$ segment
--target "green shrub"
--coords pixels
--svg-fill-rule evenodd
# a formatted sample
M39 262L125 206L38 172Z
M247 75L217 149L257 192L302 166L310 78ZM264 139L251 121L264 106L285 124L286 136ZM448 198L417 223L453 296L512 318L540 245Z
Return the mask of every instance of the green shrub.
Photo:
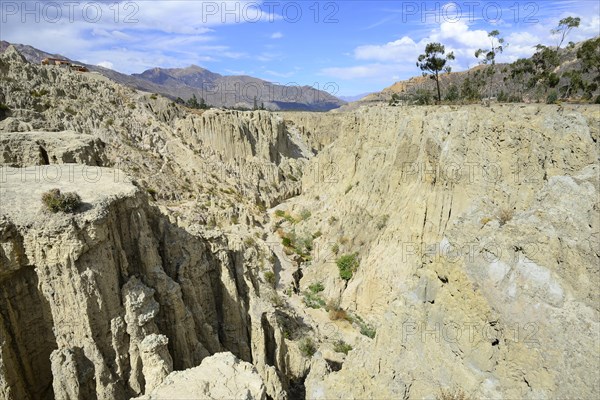
M275 212L275 216L281 218L283 218L285 216L285 212L282 210L276 210Z
M554 90L552 90L548 95L546 101L547 104L554 104L557 102L558 98L558 93Z
M365 324L360 326L360 333L363 335L368 337L372 339L375 337L376 333L376 332L375 328L374 328L369 325Z
M305 338L300 342L299 347L299 349L302 354L306 357L312 357L316 352L316 347L312 339L310 338Z
M290 237L286 236L282 237L282 245L289 248L293 247L292 239Z
M353 321L358 325L361 334L368 337L372 339L375 337L376 333L376 329L364 321L360 316L356 315L355 315L353 319Z
M2 120L9 115L10 110L8 106L6 104L2 103L0 103L0 120Z
M324 286L320 281L309 286L309 290L313 293L315 293L315 294L323 291L324 290Z
M400 96L396 93L393 93L388 103L389 106L395 106L399 104L401 100Z
M354 272L358 269L359 263L357 258L358 254L354 253L355 254L350 254L344 255L337 259L336 263L338 267L341 278L347 281L351 279Z
M334 351L339 353L343 353L347 355L349 351L353 350L352 346L346 343L342 340L339 340L334 343Z
M433 98L431 92L425 89L417 89L413 96L414 102L415 104L420 105L427 105L432 104L433 100Z
M276 281L274 272L270 271L266 271L263 275L265 279L266 282L273 286L275 285L275 281Z
M454 84L452 84L448 89L445 98L446 101L453 102L459 100L460 96L460 92L458 86Z
M67 213L74 213L77 208L82 204L80 196L76 192L65 193L61 193L59 189L52 189L42 195L42 201L46 206L48 210L54 213L58 213L59 211Z
M326 304L324 299L315 293L308 292L304 292L304 297L303 301L306 306L310 308L317 309L324 308Z
M594 103L596 104L600 104L600 96L599 94L596 98Z
M508 100L508 96L502 89L499 94L497 96L497 101L500 102L507 102Z
M550 73L548 77L548 85L552 88L556 87L558 84L560 80L560 77L555 73Z

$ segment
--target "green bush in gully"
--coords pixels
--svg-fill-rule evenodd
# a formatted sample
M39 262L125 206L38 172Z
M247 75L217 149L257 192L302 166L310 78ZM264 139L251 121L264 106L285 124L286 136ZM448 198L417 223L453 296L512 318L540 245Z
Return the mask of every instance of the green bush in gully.
M347 281L351 279L354 273L359 268L358 253L350 254L341 256L337 259L336 263L338 267L341 278Z

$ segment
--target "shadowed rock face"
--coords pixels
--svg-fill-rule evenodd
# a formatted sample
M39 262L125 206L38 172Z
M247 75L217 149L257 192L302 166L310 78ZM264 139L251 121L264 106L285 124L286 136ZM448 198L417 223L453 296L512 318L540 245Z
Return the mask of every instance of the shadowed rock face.
M1 193L3 200L21 207L2 208L2 278L0 285L7 301L2 301L3 337L8 338L3 347L9 356L3 358L5 367L15 379L8 386L25 397L51 396L49 387L53 381L56 398L66 398L72 392L85 397L90 390L100 398L115 398L144 393L147 387L154 387L173 369L186 369L199 364L203 358L218 351L229 350L242 359L252 361L249 339L248 299L252 290L248 282L236 272L241 269L233 253L224 249L218 257L210 250L207 242L172 226L151 208L133 185L119 181L120 171L103 168L95 169L99 179L88 180L85 165L58 166L62 178L47 182L41 180L33 187L33 172L39 168L42 176L49 167L4 170L6 181ZM41 193L58 186L64 191L76 190L84 204L75 215L51 214L41 208ZM27 319L15 318L26 313Z
M2 91L12 115L0 123L0 149L4 166L0 171L0 392L3 398L159 398L172 390L190 397L316 398L436 398L442 389L460 388L473 398L593 398L598 392L599 251L599 118L597 106L516 105L420 107L363 107L351 112L321 114L214 111L192 114L162 98L134 92L102 78L24 64L17 52L10 50L0 57ZM54 188L80 194L83 204L74 215L43 211L41 194ZM336 261L341 255L354 255L358 265L349 279L342 280ZM12 90L17 83L40 96L31 97ZM282 246L283 236L293 244Z

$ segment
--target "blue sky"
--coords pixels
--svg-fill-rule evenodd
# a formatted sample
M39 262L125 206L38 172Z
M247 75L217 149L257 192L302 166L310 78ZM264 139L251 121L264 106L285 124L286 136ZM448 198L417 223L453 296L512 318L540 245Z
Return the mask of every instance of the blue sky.
M284 84L291 83L312 85L340 95L351 95L380 90L399 80L421 74L414 62L428 41L440 41L458 57L453 64L455 72L475 65L474 50L488 45L486 32L498 28L509 44L499 61L512 61L532 54L535 44L557 44L549 32L561 18L569 15L582 17L581 27L573 31L567 40L577 41L600 35L600 5L595 0L563 1L380 1L142 1L45 1L29 2L0 0L0 39L25 44L92 64L103 65L125 73L137 73L153 67L184 67L194 64L225 75L245 74Z

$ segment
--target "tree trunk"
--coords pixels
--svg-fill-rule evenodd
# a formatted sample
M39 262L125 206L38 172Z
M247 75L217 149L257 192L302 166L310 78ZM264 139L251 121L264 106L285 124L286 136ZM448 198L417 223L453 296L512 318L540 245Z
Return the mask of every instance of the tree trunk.
M437 89L437 94L438 102L437 100L438 105L441 104L441 94L439 82L439 76L437 72L436 71L435 77Z

